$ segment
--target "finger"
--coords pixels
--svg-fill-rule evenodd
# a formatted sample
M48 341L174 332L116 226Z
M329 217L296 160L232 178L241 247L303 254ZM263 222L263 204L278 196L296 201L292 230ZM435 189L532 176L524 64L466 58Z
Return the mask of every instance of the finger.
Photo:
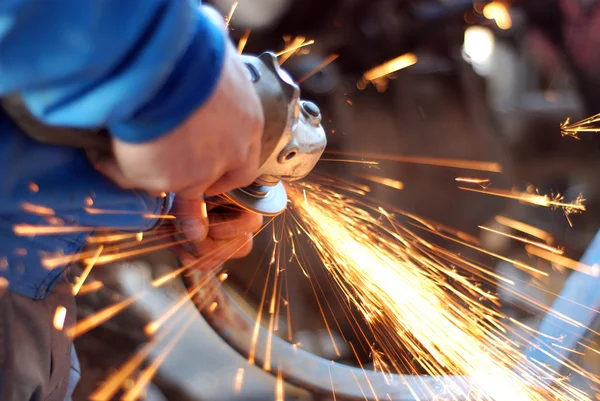
M177 195L182 198L189 199L197 199L202 198L205 194L205 190L208 185L200 184L201 185L196 185L182 189L181 189L177 191Z
M249 255L251 252L253 248L253 239L254 235L249 233L246 237L246 241L236 252L236 253L231 256L230 259L240 259L245 257Z
M205 241L196 244L196 249L199 259L203 261L198 264L198 267L204 269L215 264L221 264L230 259L244 257L251 251L253 242L252 240L253 236L251 233L234 239L226 240L216 240L209 237Z
M253 174L249 175L247 171L241 170L235 170L227 173L210 186L205 192L206 195L219 195L235 189L242 188L246 187L252 184L257 177Z
M176 247L174 251L178 258L180 263L181 267L186 267L189 269L195 269L208 270L214 267L218 267L221 263L214 260L208 256L193 255L184 248L182 247Z
M208 195L218 195L238 188L242 188L250 185L255 182L258 176L259 161L260 153L260 142L257 142L250 145L249 154L253 159L243 165L228 172L209 187L205 193Z
M206 239L208 232L209 223L206 208L206 204L202 198L188 199L177 197L176 196L172 212L176 218L174 222L175 227L178 233L191 240L191 242L200 242Z
M219 196L205 196L204 199L207 205L207 210L210 214L211 211L218 208L230 212L238 212L240 211L239 207L235 206L235 204L232 204L230 200L225 197Z
M209 234L212 239L223 240L231 239L259 231L263 223L263 216L259 214L250 212L246 212L230 213L223 212L219 213L213 213L209 214L210 230Z

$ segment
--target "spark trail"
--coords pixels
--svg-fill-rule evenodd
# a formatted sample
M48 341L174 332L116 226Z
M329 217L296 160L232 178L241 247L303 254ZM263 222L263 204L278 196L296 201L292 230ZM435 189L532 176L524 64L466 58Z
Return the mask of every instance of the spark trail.
M570 118L568 118L560 125L562 136L569 136L576 139L580 139L578 135L581 133L600 133L600 113L575 123L571 123Z
M449 252L440 252L435 246L395 221L392 215L379 207L379 214L389 221L387 228L382 229L382 222L358 202L343 196L334 190L310 184L296 184L288 189L295 220L311 240L328 272L348 300L358 308L373 331L377 344L388 362L388 371L398 373L422 370L433 376L453 375L466 377L470 394L461 393L454 389L447 389L449 399L465 397L469 399L502 401L535 400L589 400L588 396L568 383L566 379L527 359L521 352L520 344L507 335L515 331L508 325L509 320L488 304L496 297L482 289L472 278L463 275L450 263L445 263ZM397 352L404 346L414 358L410 361ZM530 345L529 340L521 335L520 342Z

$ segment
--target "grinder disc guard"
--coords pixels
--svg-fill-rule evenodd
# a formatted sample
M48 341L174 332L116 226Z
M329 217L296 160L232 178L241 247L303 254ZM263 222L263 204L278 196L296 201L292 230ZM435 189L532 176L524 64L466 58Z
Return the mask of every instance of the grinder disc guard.
M258 187L237 189L229 192L224 195L230 201L241 208L268 216L276 216L285 210L287 205L287 194L283 183L280 182L274 186L262 186Z
M300 89L287 72L281 69L275 54L267 52L258 57L250 56L242 56L261 102L264 114L264 128L261 142L260 167L254 184L228 192L223 196L241 208L269 216L278 215L287 208L287 194L282 181L294 181L304 178L315 167L327 144L325 132L321 124L321 112L316 104L300 99Z

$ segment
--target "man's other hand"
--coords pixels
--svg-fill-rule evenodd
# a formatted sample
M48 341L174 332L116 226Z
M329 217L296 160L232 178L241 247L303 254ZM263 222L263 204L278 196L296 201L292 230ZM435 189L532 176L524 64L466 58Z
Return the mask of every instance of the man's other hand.
M263 223L262 215L251 212L243 211L231 206L219 206L210 210L205 215L206 205L202 200L176 200L173 211L176 217L175 226L179 239L183 238L186 245L180 248L179 255L182 262L187 265L193 263L194 268L205 270L213 269L218 267L228 260L242 258L248 255L252 249L254 234L259 231Z

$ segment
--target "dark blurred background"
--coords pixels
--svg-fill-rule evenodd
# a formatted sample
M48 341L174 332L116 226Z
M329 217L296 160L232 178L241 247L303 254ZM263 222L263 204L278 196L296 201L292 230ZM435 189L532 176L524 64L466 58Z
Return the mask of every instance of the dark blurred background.
M250 31L244 51L251 54L282 50L300 36L316 42L298 51L282 65L296 80L306 76L333 54L340 57L300 84L303 97L315 101L321 108L330 150L501 162L504 173L497 174L387 161L381 162L377 169L359 164L320 162L316 174L330 174L356 181L356 173L368 173L403 181L402 192L372 183L372 198L479 237L485 248L515 259L532 261L520 243L492 234L482 234L477 225L503 230L494 220L499 214L551 232L555 244L565 247L565 255L578 260L599 228L600 182L597 178L600 150L600 134L583 133L579 140L561 136L560 125L568 116L573 122L600 112L600 3L594 0L520 0L494 2L504 13L502 19L488 19L483 10L490 1L451 0L240 0L230 23L231 35L236 42ZM198 316L191 334L187 334L164 363L147 394L147 400L273 400L274 378L252 367L225 345ZM83 336L77 343L84 374L75 399L85 400L96 385L148 340L140 328L174 301L180 288L172 287L128 311L125 315ZM311 288L298 269L290 270L293 340L317 355L351 364L356 360L341 342L342 356L335 356ZM108 285L98 293L80 299L80 312L82 316L125 295L148 287L148 280L173 267L169 255L154 256L95 271ZM455 177L489 177L493 188L525 190L531 184L542 193L562 193L568 201L584 193L587 212L571 217L573 228L560 211L458 190ZM267 263L262 259L269 248L271 231L257 238L252 256L228 264L231 290L241 295L249 313L255 312L265 281ZM365 71L406 53L417 54L418 63L368 85L360 84ZM547 279L522 275L524 282L540 282L557 293L568 275L538 260L536 266L551 273ZM507 293L498 295L508 303L503 312L535 327L541 317L521 309ZM502 274L521 275L513 266L487 258L481 259ZM239 367L247 368L243 391L233 393L234 377ZM289 388L285 399L318 400L306 392ZM599 362L590 354L581 363L588 369L600 374ZM230 0L213 0L214 5L227 15L234 2ZM544 304L551 304L554 296L532 290L531 295ZM466 250L445 242L446 247L471 256ZM358 356L368 364L369 355ZM334 307L331 314L342 313Z

